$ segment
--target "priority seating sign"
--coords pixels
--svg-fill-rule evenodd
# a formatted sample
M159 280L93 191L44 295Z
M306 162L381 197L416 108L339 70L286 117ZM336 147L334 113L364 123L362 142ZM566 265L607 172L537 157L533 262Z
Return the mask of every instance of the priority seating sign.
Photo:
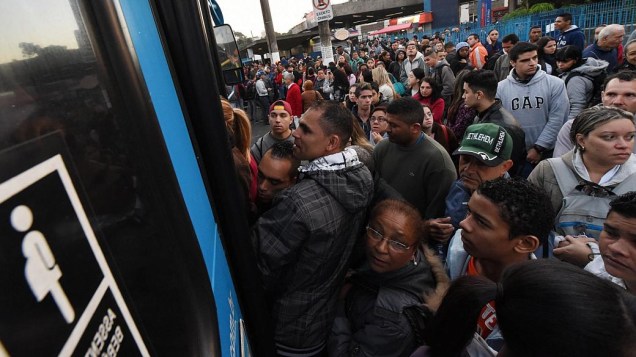
M36 356L61 355L85 356L150 355L113 276L83 207L62 155L58 153L45 158L32 165L23 163L28 156L18 150L11 150L0 154L0 167L3 172L0 181L0 356ZM33 145L40 148L44 141L36 141Z

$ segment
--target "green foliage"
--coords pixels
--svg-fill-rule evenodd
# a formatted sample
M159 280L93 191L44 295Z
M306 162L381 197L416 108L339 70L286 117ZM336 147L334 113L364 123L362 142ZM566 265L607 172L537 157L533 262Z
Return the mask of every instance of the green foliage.
M504 20L509 20L515 18L528 15L530 13L528 8L518 8L518 9L505 15L501 20L506 21Z
M554 5L551 3L537 3L530 8L529 11L530 14L535 14L550 11L555 9Z

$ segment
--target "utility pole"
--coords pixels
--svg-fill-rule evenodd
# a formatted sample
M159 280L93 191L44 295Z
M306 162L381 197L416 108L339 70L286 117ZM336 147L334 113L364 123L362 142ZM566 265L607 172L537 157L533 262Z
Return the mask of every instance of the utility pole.
M508 0L508 13L512 13L511 12L516 10L517 8L517 0Z
M280 60L280 56L277 43L276 36L274 31L272 18L268 0L260 0L260 3L263 17L266 35L271 61L272 65Z
M318 23L320 40L321 49L321 53L323 60L323 64L327 65L329 62L334 62L334 58L332 46L331 41L331 33L329 25L329 21L323 21Z

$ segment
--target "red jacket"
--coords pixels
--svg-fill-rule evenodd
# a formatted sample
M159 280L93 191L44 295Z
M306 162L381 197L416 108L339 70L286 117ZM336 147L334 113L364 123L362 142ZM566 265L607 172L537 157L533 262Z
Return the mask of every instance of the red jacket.
M434 122L441 124L443 123L443 114L445 106L445 103L443 99L439 98L431 104L431 98L425 98L421 96L419 92L412 96L422 104L428 105L431 109L433 116Z
M300 88L296 83L292 83L287 91L286 100L290 105L292 109L292 116L300 117L303 112L303 105L301 93Z

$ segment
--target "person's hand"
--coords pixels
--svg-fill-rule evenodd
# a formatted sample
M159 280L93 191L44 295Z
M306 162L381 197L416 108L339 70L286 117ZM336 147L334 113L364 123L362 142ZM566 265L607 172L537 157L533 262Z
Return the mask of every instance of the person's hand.
M383 138L382 135L376 132L372 132L372 138L375 144L379 143Z
M429 238L433 239L439 242L444 243L450 239L454 230L450 217L446 217L442 218L439 218L427 220L424 221L424 229Z
M532 148L528 150L526 160L532 164L537 164L541 159L541 153L539 153L536 149Z
M595 239L584 236L572 237L574 236L566 235L565 240L559 243L558 247L553 249L554 256L561 260L575 265L581 267L583 267L590 262L589 256L593 253L591 248L586 244L590 242L596 242Z

